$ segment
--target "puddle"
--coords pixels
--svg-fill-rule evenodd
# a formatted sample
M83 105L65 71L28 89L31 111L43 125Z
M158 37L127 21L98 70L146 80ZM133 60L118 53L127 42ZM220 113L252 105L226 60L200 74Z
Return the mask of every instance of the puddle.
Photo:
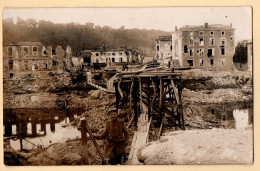
M252 126L253 122L253 110L252 106L245 106L237 104L238 105L223 104L219 105L217 104L213 104L211 105L203 105L198 107L198 111L202 113L204 119L208 122L216 123L214 127L219 127L229 129L247 129L247 128Z
M81 134L77 127L70 124L69 123L73 122L75 117L82 114L84 111L80 109L68 111L64 111L56 109L18 109L14 110L8 110L4 111L4 137L18 136L16 135L26 137L21 142L20 139L10 140L10 144L13 149L17 150L21 149L21 144L23 149L34 149L38 147L36 146L41 146L45 147L51 144L59 142L63 142L69 139L80 138Z

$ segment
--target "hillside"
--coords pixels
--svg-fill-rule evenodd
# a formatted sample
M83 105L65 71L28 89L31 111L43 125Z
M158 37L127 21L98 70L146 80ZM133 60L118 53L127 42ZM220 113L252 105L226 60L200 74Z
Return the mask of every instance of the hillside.
M13 44L24 41L37 41L42 42L45 46L49 46L55 47L59 45L65 48L67 44L71 46L73 51L78 51L84 49L89 49L93 50L98 49L106 50L112 48L118 48L127 46L129 48L137 48L141 49L145 52L151 52L155 50L155 40L161 35L168 35L171 33L157 30L133 29L125 29L123 26L118 29L106 26L102 27L94 25L94 23L87 23L83 25L75 23L61 24L56 24L48 21L42 20L38 21L31 19L23 20L20 18L18 18L16 23L14 23L12 17L7 19L3 20L3 44Z

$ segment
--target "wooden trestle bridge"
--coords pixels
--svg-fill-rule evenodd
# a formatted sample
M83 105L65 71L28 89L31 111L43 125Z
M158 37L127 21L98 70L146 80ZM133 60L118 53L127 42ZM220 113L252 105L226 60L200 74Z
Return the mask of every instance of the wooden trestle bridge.
M182 91L183 87L182 82L182 76L181 72L177 72L170 69L159 66L155 66L151 65L145 65L138 69L134 69L126 71L122 71L121 73L116 73L114 83L115 91L108 90L106 91L115 93L116 99L116 107L120 116L121 114L127 123L128 121L127 127L134 131L133 137L131 140L131 149L128 156L127 164L140 164L137 158L137 152L141 146L145 145L149 140L149 135L150 129L157 130L156 136L152 135L158 139L159 139L165 127L175 127L175 129L185 129L185 128L182 104ZM82 154L86 154L86 138L85 129L82 129L82 147L83 151ZM86 125L85 120L81 122L81 128L86 128L88 133L92 136L91 130ZM106 163L104 158L100 152L98 145L95 145L102 159L102 164ZM103 91L104 88L94 85L90 78L89 84ZM92 141L95 142L95 139L91 136Z
M157 138L159 139L165 126L175 127L176 128L185 129L184 122L183 110L182 105L182 76L180 72L175 72L163 70L157 70L155 69L151 70L147 69L143 71L134 73L128 72L119 74L117 79L114 83L116 99L116 106L119 111L123 111L131 108L134 112L132 119L129 119L129 122L137 128L135 132L133 137L131 149L128 160L128 164L139 164L136 154L139 147L143 145L148 142L149 135L149 131L150 127L158 128Z

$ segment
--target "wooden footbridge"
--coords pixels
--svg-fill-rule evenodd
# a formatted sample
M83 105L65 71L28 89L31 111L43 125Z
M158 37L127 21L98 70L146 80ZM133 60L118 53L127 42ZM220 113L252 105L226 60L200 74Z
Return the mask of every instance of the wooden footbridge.
M182 102L182 76L181 72L177 72L166 68L155 66L150 67L146 65L140 68L121 72L116 74L114 82L116 101L116 107L118 111L124 118L126 122L128 122L127 126L130 130L134 130L131 146L131 149L128 156L127 164L132 165L140 164L137 157L138 150L149 141L149 134L151 130L156 131L156 135L153 134L153 138L159 139L165 127L169 127L177 129L185 129ZM84 143L86 144L84 136L85 134L83 129L82 137L83 145L83 155L86 151ZM105 164L104 159L99 150L98 150L103 162L101 163ZM89 134L92 134L89 128L88 130ZM83 128L87 126L82 125ZM101 88L94 86L102 90ZM111 90L106 92L112 92ZM91 139L95 142L95 139Z
M132 142L131 149L128 159L128 164L139 164L137 157L137 152L140 147L148 142L149 136L150 128L155 128L152 130L158 130L157 135L158 140L162 134L164 128L167 126L183 129L185 129L184 124L184 119L182 105L182 76L180 72L174 72L170 70L152 69L146 69L139 72L135 70L135 73L129 72L125 72L118 75L118 79L114 83L116 99L116 106L119 111L123 111L130 108L134 111L133 119L129 121L131 125L135 126L136 130L134 134Z

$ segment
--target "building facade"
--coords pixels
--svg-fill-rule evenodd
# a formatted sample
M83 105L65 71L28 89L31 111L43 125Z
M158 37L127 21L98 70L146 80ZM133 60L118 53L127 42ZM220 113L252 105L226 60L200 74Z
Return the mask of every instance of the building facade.
M105 66L120 66L124 64L141 64L143 61L143 53L141 50L137 49L125 49L121 48L123 49L114 49L106 51L101 51L97 50L93 51L89 50L85 50L78 53L75 53L73 57L72 58L73 65L77 67L82 69L87 67L89 68L93 67L94 69L98 69Z
M172 59L172 36L159 36L159 39L156 40L156 58L158 61L159 62L163 64L168 64Z
M70 69L71 65L71 49L68 45L65 51L59 45L54 49L50 46L45 48L42 43L38 42L23 42L13 45L3 45L3 79L12 79L35 78L46 78L52 72L62 72L67 69Z
M229 70L233 69L233 56L235 52L235 39L234 41L235 34L235 30L230 23L230 26L224 25L210 25L206 22L204 25L198 26L185 26L179 29L175 28L175 31L172 35L172 59L175 59L179 61L181 67L187 67L204 69Z

